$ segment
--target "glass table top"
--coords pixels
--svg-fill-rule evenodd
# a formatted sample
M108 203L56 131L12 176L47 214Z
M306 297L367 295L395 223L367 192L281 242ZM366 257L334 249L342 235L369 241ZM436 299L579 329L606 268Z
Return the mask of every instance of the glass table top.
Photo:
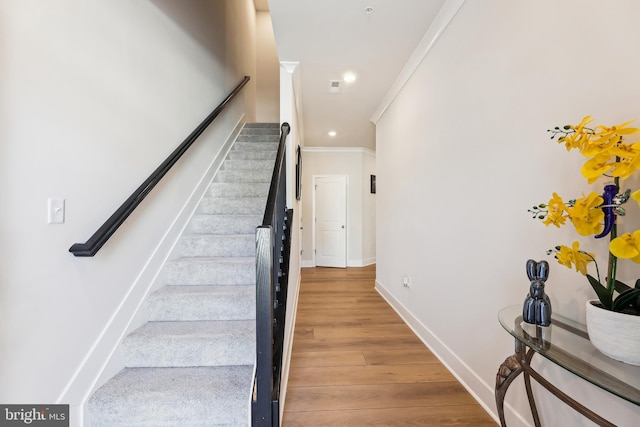
M585 325L579 323L556 314L552 314L551 327L537 327L523 321L522 314L522 304L505 308L500 311L498 316L501 325L516 339L551 361L590 382L614 394L640 406L640 366L635 366L614 360L600 353L589 341Z

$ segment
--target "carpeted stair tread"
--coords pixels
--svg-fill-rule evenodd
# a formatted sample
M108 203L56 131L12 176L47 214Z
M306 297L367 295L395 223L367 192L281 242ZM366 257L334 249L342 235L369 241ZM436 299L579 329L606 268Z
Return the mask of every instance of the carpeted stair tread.
M91 419L91 427L188 427L247 426L249 417L248 407L250 385L252 380L252 366L235 366L231 367L157 368L128 368L123 370L94 394L89 401L89 411L93 414L100 414Z
M211 285L207 286L165 286L153 292L145 301L145 306L150 321L187 321L210 320L246 320L255 319L256 314L255 307L256 290L254 285L240 285L228 286Z
M225 321L161 322L148 322L125 337L122 344L125 367L174 367L247 365L252 363L255 358L255 320L223 320Z

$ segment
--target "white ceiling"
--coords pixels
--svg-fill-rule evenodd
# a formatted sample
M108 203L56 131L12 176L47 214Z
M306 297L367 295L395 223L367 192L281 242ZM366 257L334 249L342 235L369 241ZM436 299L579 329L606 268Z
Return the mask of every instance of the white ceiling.
M375 149L375 128L370 119L380 104L383 98L433 21L446 0L268 0L280 61L299 61L305 146L362 147ZM358 79L351 85L343 82L339 94L329 93L330 80L342 80L345 71L353 71ZM327 135L331 129L338 133L333 139ZM373 7L373 14L367 15L364 10L368 7Z

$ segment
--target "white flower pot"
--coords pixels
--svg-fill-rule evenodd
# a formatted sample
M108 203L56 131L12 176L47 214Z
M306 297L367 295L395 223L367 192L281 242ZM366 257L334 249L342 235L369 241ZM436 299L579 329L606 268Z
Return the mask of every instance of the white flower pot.
M620 313L603 309L594 305L599 300L589 300L586 305L586 314L587 328L590 340L595 347L601 352L611 358L633 365L640 365L640 316Z

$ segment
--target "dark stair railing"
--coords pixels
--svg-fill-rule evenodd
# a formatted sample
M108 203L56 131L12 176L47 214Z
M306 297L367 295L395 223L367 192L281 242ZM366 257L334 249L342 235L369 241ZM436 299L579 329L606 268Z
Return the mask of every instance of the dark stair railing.
M286 207L286 169L284 164L285 154L285 142L290 130L288 122L281 125L281 135L268 198L262 225L256 228L256 287L256 375L254 379L252 406L252 426L279 426L279 402L282 366L290 249L291 227L293 210Z
M106 221L85 243L74 243L68 251L79 257L93 257L98 251L117 230L171 168L191 146L196 140L212 122L228 105L250 79L249 75L245 77L233 90L200 124L135 191Z

